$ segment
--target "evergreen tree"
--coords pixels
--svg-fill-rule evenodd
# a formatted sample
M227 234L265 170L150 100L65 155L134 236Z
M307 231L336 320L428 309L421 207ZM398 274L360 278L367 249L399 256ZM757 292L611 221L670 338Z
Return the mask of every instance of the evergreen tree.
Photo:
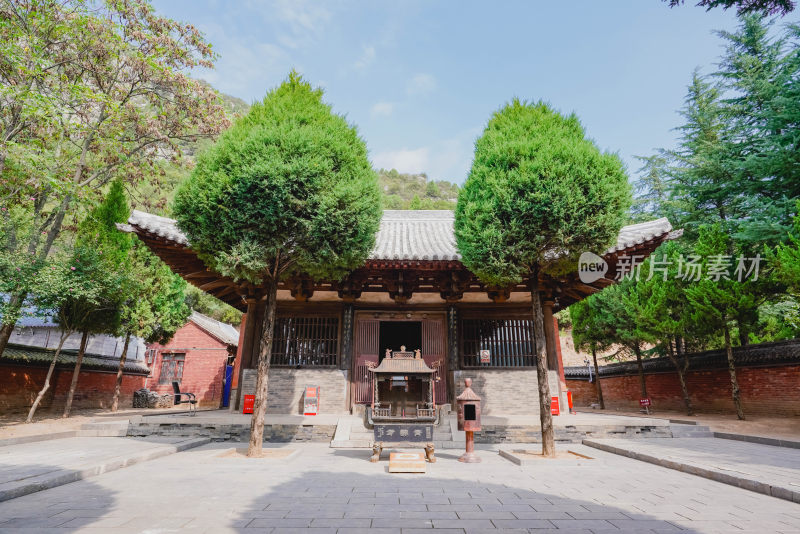
M177 330L185 324L191 312L185 300L186 281L174 273L140 241L136 239L126 261L126 266L128 282L120 311L120 325L117 332L125 338L116 377L114 393L112 398L111 411L117 411L129 343L132 336L142 337L147 343L167 344Z
M589 350L592 355L594 370L596 394L601 408L605 410L605 406L599 374L599 367L597 357L597 352L607 350L614 342L613 333L609 329L609 323L603 316L604 309L597 295L593 295L570 306L569 310L572 321L572 337L576 349Z
M267 379L272 348L278 282L293 273L302 272L314 278L340 279L363 263L373 246L381 215L380 194L364 143L343 117L335 115L322 99L322 93L293 72L285 82L275 89L223 134L217 143L200 156L195 170L175 196L174 211L179 225L186 233L193 247L210 268L237 281L264 286L266 305L258 355L258 379L248 456L259 456L262 448L263 423L267 405Z
M476 145L474 161L468 178L460 192L455 214L455 233L463 263L487 285L504 287L530 278L544 456L555 455L544 339L539 276L563 271L575 266L578 255L587 250L601 250L615 240L630 204L630 188L621 162L617 156L601 152L587 136L576 116L563 117L544 103L531 104L514 100L493 115Z
M740 309L757 307L757 296L753 290L753 282L745 278L739 281L730 262L735 260L738 251L735 244L719 225L701 227L700 234L695 250L701 259L704 277L686 288L685 293L692 307L692 317L694 324L704 328L706 335L712 335L722 333L726 352L731 383L732 397L739 419L745 420L732 350L731 330L733 321Z
M121 308L124 296L133 280L126 271L127 257L131 247L131 236L121 232L114 225L126 222L129 215L129 211L122 182L116 179L111 185L107 194L102 203L92 210L80 225L75 245L77 250L88 249L97 255L96 275L93 279L97 286L96 298L83 303L77 298L68 300L68 305L73 306L78 314L84 313L86 307L96 307L81 318L76 316L70 319L82 334L80 344L66 401L63 417L69 416L87 342L90 334L115 333L118 329L121 319Z

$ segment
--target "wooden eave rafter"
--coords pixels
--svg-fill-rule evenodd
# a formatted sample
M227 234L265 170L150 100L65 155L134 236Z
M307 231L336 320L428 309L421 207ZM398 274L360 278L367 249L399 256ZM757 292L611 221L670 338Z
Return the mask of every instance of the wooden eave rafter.
M444 271L459 273L459 285L456 290L471 293L497 291L484 285L458 261L422 260L373 260L367 261L363 267L354 271L344 282L320 281L305 283L306 289L305 293L319 291L350 291L353 296L362 292L390 292L397 293L399 280L405 285L402 293L409 289L413 293L441 293L445 290L454 293L452 281L443 280L440 274ZM244 296L248 290L229 278L208 269L191 248L132 225L134 231L144 243L174 271L190 283L236 308L243 311L246 307ZM609 253L602 257L609 266L606 276L588 285L580 281L577 272L557 278L541 275L540 283L554 299L556 312L616 282L617 267L620 257L636 257L640 262L672 235L667 232L626 248ZM291 280L281 282L277 288L297 291L299 281L304 277L295 277ZM529 292L530 280L526 280L510 289L510 293Z

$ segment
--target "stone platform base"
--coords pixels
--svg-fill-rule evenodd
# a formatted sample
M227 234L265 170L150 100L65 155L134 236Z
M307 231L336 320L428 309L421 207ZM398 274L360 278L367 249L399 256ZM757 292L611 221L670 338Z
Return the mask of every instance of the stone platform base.
M171 416L159 415L134 417L129 421L127 435L135 436L205 437L217 441L231 441L248 442L250 434L250 416L232 413L226 410L200 412L195 416L184 414ZM264 441L281 443L292 442L330 442L336 430L338 416L309 416L276 415L265 417L264 434Z
M268 415L265 419L264 442L325 442L336 448L371 448L373 440L372 430L365 427L362 418L350 415L341 416L335 415L303 416L293 415ZM127 436L137 436L203 437L218 441L248 441L250 432L250 416L222 410L199 411L196 416L185 414L135 416L128 423ZM556 441L564 443L579 443L586 439L674 437L668 420L593 414L579 414L553 417ZM481 444L541 443L541 435L538 416L483 416L481 432L475 432L475 442ZM465 444L464 432L458 431L455 415L444 415L434 430L433 443L437 449L463 449Z

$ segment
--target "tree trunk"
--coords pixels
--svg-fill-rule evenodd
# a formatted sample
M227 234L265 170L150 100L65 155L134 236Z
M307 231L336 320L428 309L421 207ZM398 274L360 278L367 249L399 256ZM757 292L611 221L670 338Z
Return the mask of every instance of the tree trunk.
M274 326L276 306L277 282L274 277L270 277L266 290L266 308L262 328L257 366L257 383L253 415L251 419L250 439L247 453L247 457L258 457L262 454L264 421L267 408L268 379L274 332Z
M749 343L749 334L745 328L743 327L741 323L739 325L739 337L740 345L743 346L747 346Z
M687 415L692 416L694 415L693 407L691 401L685 377L685 374L688 369L688 359L684 353L683 361L679 362L680 352L677 341L675 350L678 352L678 358L673 351L672 341L670 339L669 344L669 348L668 357L676 369L678 376L683 398L687 411Z
M741 402L740 393L733 356L730 333L727 321L725 321L724 330L725 346L731 383L732 397L737 413L738 420L745 420L745 416L743 410Z
M0 359L2 355L7 345L11 335L15 327L16 321L9 324L3 323L0 329ZM24 300L24 296L21 297L17 294L13 294L10 299L7 306L8 312L4 314L4 317L9 318L16 318L18 312L21 307Z
M70 387L66 401L64 412L62 417L66 418L69 417L74 395L77 385L82 362L89 335L88 331L84 331L81 338L79 350L77 355Z
M604 410L605 408L601 384L600 383L599 370L595 347L593 344L592 349L592 353L594 366L595 378L596 391L600 406L600 408Z
M118 408L120 394L123 377L124 366L126 361L129 343L131 336L130 332L127 332L125 339L122 354L121 354L117 372L114 392L112 400L111 409L112 412L116 412Z
M2 358L2 355L8 343L11 334L15 326L14 324L3 324L0 327L0 358Z
M538 280L538 271L534 271L531 283L531 292L533 319L534 340L536 354L538 387L541 431L542 431L542 453L544 457L555 457L556 454L551 409L551 403L546 354L544 324Z
M633 348L636 356L638 372L640 381L640 390L641 398L643 399L647 398L646 378L644 374L643 365L641 354L641 349L638 343L636 343Z
M38 394L30 410L26 419L26 423L31 423L35 413L39 405L49 388L51 378L64 343L72 332L70 331L64 331L60 339L59 344L55 352L47 373L43 387Z

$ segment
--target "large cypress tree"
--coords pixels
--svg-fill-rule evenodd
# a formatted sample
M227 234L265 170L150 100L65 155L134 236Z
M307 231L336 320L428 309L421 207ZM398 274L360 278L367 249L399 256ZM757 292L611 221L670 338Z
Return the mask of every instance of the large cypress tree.
M373 246L381 215L380 192L364 144L353 127L322 101L322 93L293 72L285 82L271 91L200 157L195 170L176 195L174 210L179 226L186 232L193 247L210 268L237 281L248 282L265 287L266 305L258 357L258 379L248 456L261 455L264 417L267 405L267 378L271 354L278 282L292 273L301 272L316 278L339 279L363 263Z
M507 286L530 278L543 444L543 454L551 456L555 454L545 350L539 278L542 274L561 272L575 267L577 258L584 251L602 251L615 240L631 201L630 187L620 159L614 154L602 153L587 136L576 115L563 116L542 102L531 104L515 99L493 115L476 145L474 161L468 178L459 195L455 216L455 233L464 264L487 285Z

